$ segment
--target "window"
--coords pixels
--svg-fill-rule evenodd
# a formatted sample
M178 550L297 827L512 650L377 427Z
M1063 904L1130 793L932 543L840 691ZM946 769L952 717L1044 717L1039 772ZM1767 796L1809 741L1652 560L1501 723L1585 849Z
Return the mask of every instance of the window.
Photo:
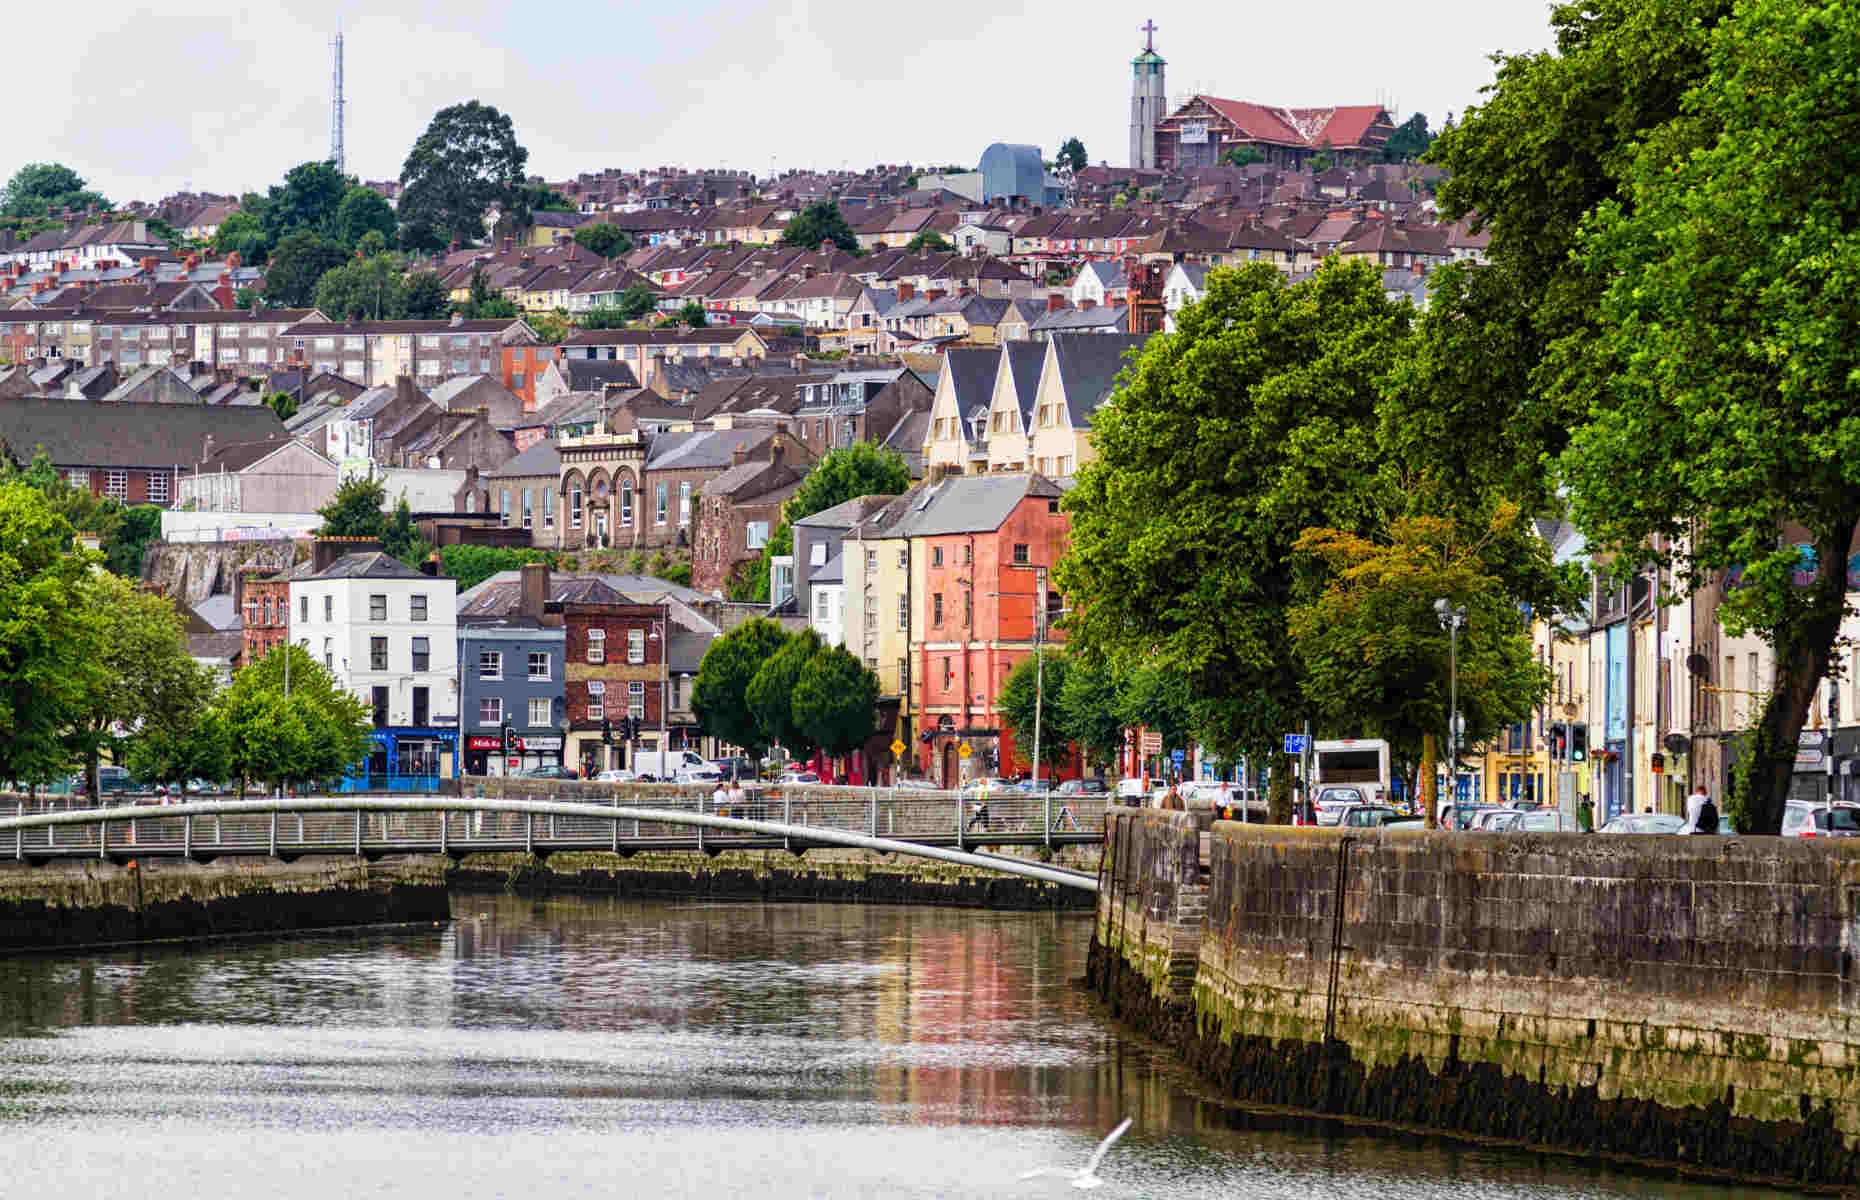
M373 725L377 728L385 728L389 723L389 701L390 689L385 686L375 686L371 689L372 697Z
M509 527L511 522L511 493L509 489L501 489L500 494L500 522L503 527Z
M943 565L943 548L939 546L932 547L932 567L940 567Z
M127 472L121 471L108 471L106 474L105 495L120 501L127 499Z
M816 621L824 622L828 619L829 607L829 591L825 588L818 588L814 594L815 607L814 617Z
M827 558L827 545L823 542L812 542L809 546L809 566L823 566Z
M551 665L550 656L545 652L529 652L527 677L534 681L548 681L551 677Z
M964 628L973 628L973 591L964 591Z
M767 544L769 537L769 521L748 521L746 525L746 548L750 550L757 550L762 548Z
M370 637L370 671L386 671L388 667L388 639L384 636Z
M876 571L878 567L878 555L876 551L868 550L865 555L865 565L868 572Z
M654 523L661 525L665 523L668 515L668 484L662 481L655 484L655 492Z
M691 519L691 486L689 481L681 481L679 485L679 512L678 523L682 525L689 524Z
M513 372L511 379L511 386L512 390L521 390L525 385L525 375L520 372Z
M547 728L551 726L552 708L551 700L546 697L531 697L528 702L528 725L532 728Z
M521 527L526 530L532 529L533 516L532 503L533 489L524 487L521 491Z
M933 626L940 628L943 624L943 594L939 592L933 595Z
M589 629L588 634L587 661L592 664L604 663L604 649L605 631L601 629Z
M300 621L309 622L309 595L300 596L299 613L299 617Z
M908 630L909 620L909 610L908 595L899 595L897 606L897 628L901 631Z
M1029 563L1029 545L1025 543L1015 543L1012 547L1012 563L1019 565L1025 565Z
M428 726L430 719L430 688L422 686L412 688L412 709L411 724L418 727Z
M413 637L412 642L412 671L421 672L430 670L430 640L426 637Z
M91 486L90 475L87 470L73 470L66 473L67 483L76 488L89 491Z
M479 678L485 680L502 680L502 652L491 650L480 651L479 662Z
M323 641L323 656L326 669L334 671L333 652L333 639L326 637Z
M952 655L943 659L944 666L945 688L949 687L953 683L954 675L954 666L955 660Z
M645 663L645 631L640 629L627 630L627 661L632 664Z
M641 681L631 681L628 685L628 716L642 720L645 716L645 684Z
M328 622L333 621L333 594L327 594L323 596L323 621Z
M503 702L501 697L495 696L480 697L478 722L481 727L496 727L501 725L503 714Z
M426 594L414 594L409 597L410 611L410 620L414 622L424 622L428 620L427 598Z
M387 596L383 594L371 594L369 598L370 620L374 622L385 622L387 618Z
M622 481L620 489L620 513L618 524L623 527L630 527L633 522L633 498L634 494L632 482L630 478Z
M170 497L169 476L159 472L152 472L147 477L147 488L146 499L149 504L164 504L168 502Z
M555 522L554 504L555 502L553 488L545 487L542 491L542 509L543 529L548 530L554 528Z
M594 680L588 682L587 687L588 694L587 715L589 719L601 719L604 715L604 694L605 686L604 681Z
M897 564L900 569L908 569L909 565L909 553L908 549L900 549L898 552L898 560Z
M575 486L570 491L569 517L571 529L581 529L583 525L583 492L581 486Z
M962 561L965 565L972 564L973 560L973 545L965 544L962 548Z

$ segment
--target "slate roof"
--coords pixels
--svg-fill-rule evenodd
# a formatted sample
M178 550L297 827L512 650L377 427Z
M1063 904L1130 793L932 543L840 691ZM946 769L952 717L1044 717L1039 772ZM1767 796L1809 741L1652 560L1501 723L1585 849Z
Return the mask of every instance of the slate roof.
M822 567L810 573L808 581L810 586L844 584L844 552L834 554Z
M752 448L778 432L764 427L684 433L662 434L653 439L646 466L647 470L676 470L721 469L732 465L736 448Z
M202 459L196 466L200 472L235 472L243 470L261 461L285 446L292 444L292 438L285 433L280 433L276 436L254 441L222 444L216 442L212 454Z
M862 521L874 511L896 497L887 495L868 495L851 499L791 523L795 526L805 526L810 528L847 529Z
M1021 415L1021 427L1025 430L1033 430L1032 418L1039 381L1046 355L1046 345L1042 342L1010 341L1002 344L1002 352L1006 357Z
M1051 342L1070 420L1075 429L1088 428L1094 412L1112 392L1115 379L1125 364L1124 351L1142 346L1147 339L1141 336L1100 334L1054 337Z
M534 444L493 472L487 473L487 477L512 476L551 476L559 474L561 459L556 443L550 439L545 439Z
M41 445L55 465L111 467L191 467L198 459L209 434L219 441L259 441L271 436L284 437L284 425L268 407L216 407L66 399L60 398L0 398L0 432L17 457L28 458Z
M599 392L608 386L636 388L641 385L629 365L620 360L576 359L570 358L554 360L572 392Z
M902 499L908 500L896 525L871 536L896 537L919 537L996 531L1027 496L1057 499L1064 494L1058 483L1040 474L954 475Z
M384 552L373 551L343 555L321 571L296 578L311 580L352 579L356 578L377 579L420 579L429 578L420 571L406 565Z
M951 349L945 356L945 371L949 373L959 415L966 418L976 405L987 407L991 398L994 379L998 366L1000 351L994 348L980 349Z

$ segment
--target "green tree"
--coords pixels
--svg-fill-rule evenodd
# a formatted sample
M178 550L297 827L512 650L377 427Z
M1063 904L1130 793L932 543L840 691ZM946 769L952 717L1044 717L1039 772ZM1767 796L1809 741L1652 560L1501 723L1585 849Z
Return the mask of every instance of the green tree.
M238 252L246 265L260 265L268 260L272 242L260 217L252 212L236 211L228 216L216 230L211 241L212 250L222 255Z
M403 293L406 315L409 319L432 320L445 317L450 310L450 299L448 291L438 275L431 271L415 271L406 276Z
M183 784L196 778L218 783L232 780L232 746L224 714L218 707L207 707L179 725L160 725L146 728L128 743L124 761L133 777L142 782Z
M745 750L752 758L761 758L769 742L747 699L748 688L758 671L783 645L787 639L777 624L764 619L753 619L713 640L700 664L691 692L691 706L701 728L708 734Z
M1264 156L1257 146L1246 144L1231 147L1221 154L1221 162L1236 167L1243 167L1264 161Z
M508 212L517 205L529 153L517 141L511 119L493 107L474 100L440 109L411 149L400 177L403 190L398 207L399 218L411 225L422 225L469 245L484 236L486 212L495 205Z
M537 562L555 564L558 558L550 552L537 549L464 545L450 545L440 550L443 573L455 580L460 590L467 590L503 571L519 569L523 564Z
M860 249L857 237L833 200L823 199L806 207L790 221L784 230L781 243L787 246L815 249L824 241L830 241L843 250L856 253Z
M633 283L621 292L618 302L618 310L624 324L636 320L654 311L660 294L646 283ZM614 327L584 322L584 327L592 329Z
M319 533L326 537L361 537L384 538L387 527L385 486L380 480L355 476L343 481L330 501L317 511L324 520Z
M132 580L141 578L142 561L147 545L161 538L161 509L150 504L122 509L120 518L100 542L106 567L117 575Z
M333 230L335 239L352 249L357 247L366 233L377 233L387 246L396 244L398 229L395 211L385 198L371 188L351 185L344 193L334 215Z
M105 749L120 762L125 739L118 731L171 730L191 725L212 692L211 675L190 658L181 620L173 602L111 573L94 573L86 579L82 601L89 609L87 620L97 632L94 670L86 675L88 685L77 715L66 731L65 743L72 756L84 766L88 795L97 796L98 766Z
M604 258L610 258L630 252L634 248L630 236L611 223L599 222L581 226L576 230L573 239L577 244Z
M259 289L250 287L240 287L234 294L233 308L237 310L247 310L264 307L264 301L262 293Z
M300 164L287 172L282 183L271 187L260 217L269 242L277 247L290 235L299 231L309 231L341 241L343 245L353 244L341 238L337 217L341 204L352 184L330 161L313 161Z
M318 283L326 273L345 264L348 256L340 246L318 233L300 229L284 237L272 250L263 285L266 302L280 307L303 308L311 304Z
M338 685L333 676L302 647L288 642L237 672L230 686L215 700L213 709L225 731L228 775L241 781L258 780L273 786L299 786L327 781L350 772L365 760L369 744L370 714L363 701ZM289 692L285 691L287 661Z
M1067 664L1059 693L1060 706L1064 712L1067 731L1079 748L1086 762L1099 768L1112 764L1123 745L1126 727L1122 717L1119 699L1119 676L1108 663L1066 653ZM1055 652L1048 651L1049 664Z
M794 695L803 670L824 645L814 629L805 628L787 637L780 649L767 659L751 678L745 693L745 699L768 744L780 744L790 758L801 759L809 757L817 744L802 727L795 714Z
M1155 663L1144 663L1125 672L1119 682L1117 697L1117 713L1126 727L1145 729L1162 736L1164 750L1189 749L1196 738L1194 723L1196 703L1188 677L1181 672Z
M874 734L879 684L875 674L843 647L829 645L810 657L796 680L792 701L793 718L807 738L831 756L842 757L860 748Z
M869 495L900 495L911 487L909 465L895 452L864 442L830 451L804 479L794 494L783 504L781 516L759 558L741 566L731 576L728 593L737 602L766 603L770 601L769 579L772 559L793 553L792 523L852 499Z
M14 478L0 482L0 779L34 785L51 780L72 761L63 736L78 722L104 674L99 652L103 640L96 608L87 602L92 575L91 556L72 552L73 530L37 489Z
M933 252L944 253L952 252L955 248L938 233L932 230L924 230L913 237L904 247L908 252L923 253Z
M289 391L277 391L265 398L265 404L272 409L280 419L287 421L297 413L298 409L297 398Z
M1361 529L1375 517L1376 402L1382 382L1408 336L1409 306L1386 299L1375 267L1331 260L1305 281L1287 285L1269 263L1210 273L1207 298L1181 313L1177 333L1150 341L1114 399L1093 418L1097 461L1083 469L1065 503L1072 515L1071 550L1055 567L1055 583L1070 601L1069 643L1092 655L1165 672L1186 679L1203 740L1224 757L1267 757L1304 711L1300 674L1285 621L1302 579L1291 545L1308 526ZM1282 815L1290 806L1280 781L1277 803Z
M0 484L11 482L27 486L38 493L54 514L75 531L96 535L104 546L109 547L124 519L125 508L114 499L94 495L88 487L72 485L52 464L43 447L36 447L29 463L23 470L16 467L10 455L0 461Z
M1079 138L1075 136L1067 138L1061 145L1055 160L1058 167L1076 175L1088 168L1089 162L1085 146Z
M446 233L423 219L410 221L401 226L399 248L405 253L426 255L444 251L449 247Z
M86 181L70 168L56 163L32 163L19 168L0 192L0 215L17 218L41 217L58 208L85 209L92 207L109 208L109 202L100 194L88 189Z
M1430 132L1425 114L1417 112L1397 127L1387 140L1383 149L1384 162L1416 162L1431 148L1435 136Z
M469 298L460 311L468 319L503 317L513 317L518 314L515 305L492 288L487 274L481 266L474 268L469 285Z
M399 264L394 257L385 254L372 258L350 260L328 271L318 280L313 293L313 305L331 320L400 320L407 315L405 281Z
M1851 333L1860 322L1860 200L1851 185L1860 153L1829 114L1846 111L1860 54L1860 12L1842 4L1748 0L1709 32L1704 76L1682 100L1679 115L1633 146L1624 195L1599 202L1578 237L1578 259L1601 292L1599 338L1562 341L1552 352L1562 388L1597 399L1564 458L1575 517L1596 551L1625 566L1653 563L1665 588L1699 589L1741 565L1741 585L1726 592L1718 613L1730 633L1755 632L1775 648L1776 684L1750 737L1730 815L1743 832L1775 834L1781 827L1797 743L1823 678L1839 670L1836 648L1847 607L1847 563L1860 526L1860 469L1841 448L1860 433L1860 350Z
M384 551L408 566L419 569L433 552L435 548L421 536L414 521L408 500L403 495L396 504L392 513L385 521L381 537Z
M697 300L686 301L680 310L677 319L681 323L693 329L708 327L708 319L704 306Z
M995 704L1003 722L1013 736L1018 763L1032 764L1034 747L1037 739L1044 777L1066 764L1071 754L1073 735L1063 696L1072 661L1063 652L1049 650L1038 656L1031 655L1018 662L1004 679Z

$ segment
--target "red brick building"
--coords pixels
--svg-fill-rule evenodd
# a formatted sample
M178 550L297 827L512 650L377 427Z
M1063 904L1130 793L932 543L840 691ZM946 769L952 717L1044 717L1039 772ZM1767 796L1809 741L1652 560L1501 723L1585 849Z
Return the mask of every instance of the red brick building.
M244 660L248 663L255 662L271 649L286 642L289 635L289 571L248 570L242 573L241 585L244 647Z
M620 732L623 716L640 720L642 729L637 749L662 749L663 689L666 673L665 645L670 629L669 605L568 601L562 607L565 635L565 699L569 728L563 761L581 764L584 779L611 767L631 767L631 749ZM602 742L603 721L611 723L612 745Z

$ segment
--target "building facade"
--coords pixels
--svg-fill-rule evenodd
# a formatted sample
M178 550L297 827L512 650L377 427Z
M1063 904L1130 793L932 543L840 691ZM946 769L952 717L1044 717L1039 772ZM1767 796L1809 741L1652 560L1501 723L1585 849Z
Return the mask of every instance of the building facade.
M584 778L608 768L632 768L634 751L666 749L669 713L663 702L667 672L666 639L670 626L669 605L567 602L561 607L565 630L565 695L567 723L565 762L578 765ZM631 740L620 737L621 717L640 722L642 736Z
M564 661L565 630L559 623L551 627L528 615L461 622L459 629L461 746L463 774L500 776L535 767L563 765L566 728Z

